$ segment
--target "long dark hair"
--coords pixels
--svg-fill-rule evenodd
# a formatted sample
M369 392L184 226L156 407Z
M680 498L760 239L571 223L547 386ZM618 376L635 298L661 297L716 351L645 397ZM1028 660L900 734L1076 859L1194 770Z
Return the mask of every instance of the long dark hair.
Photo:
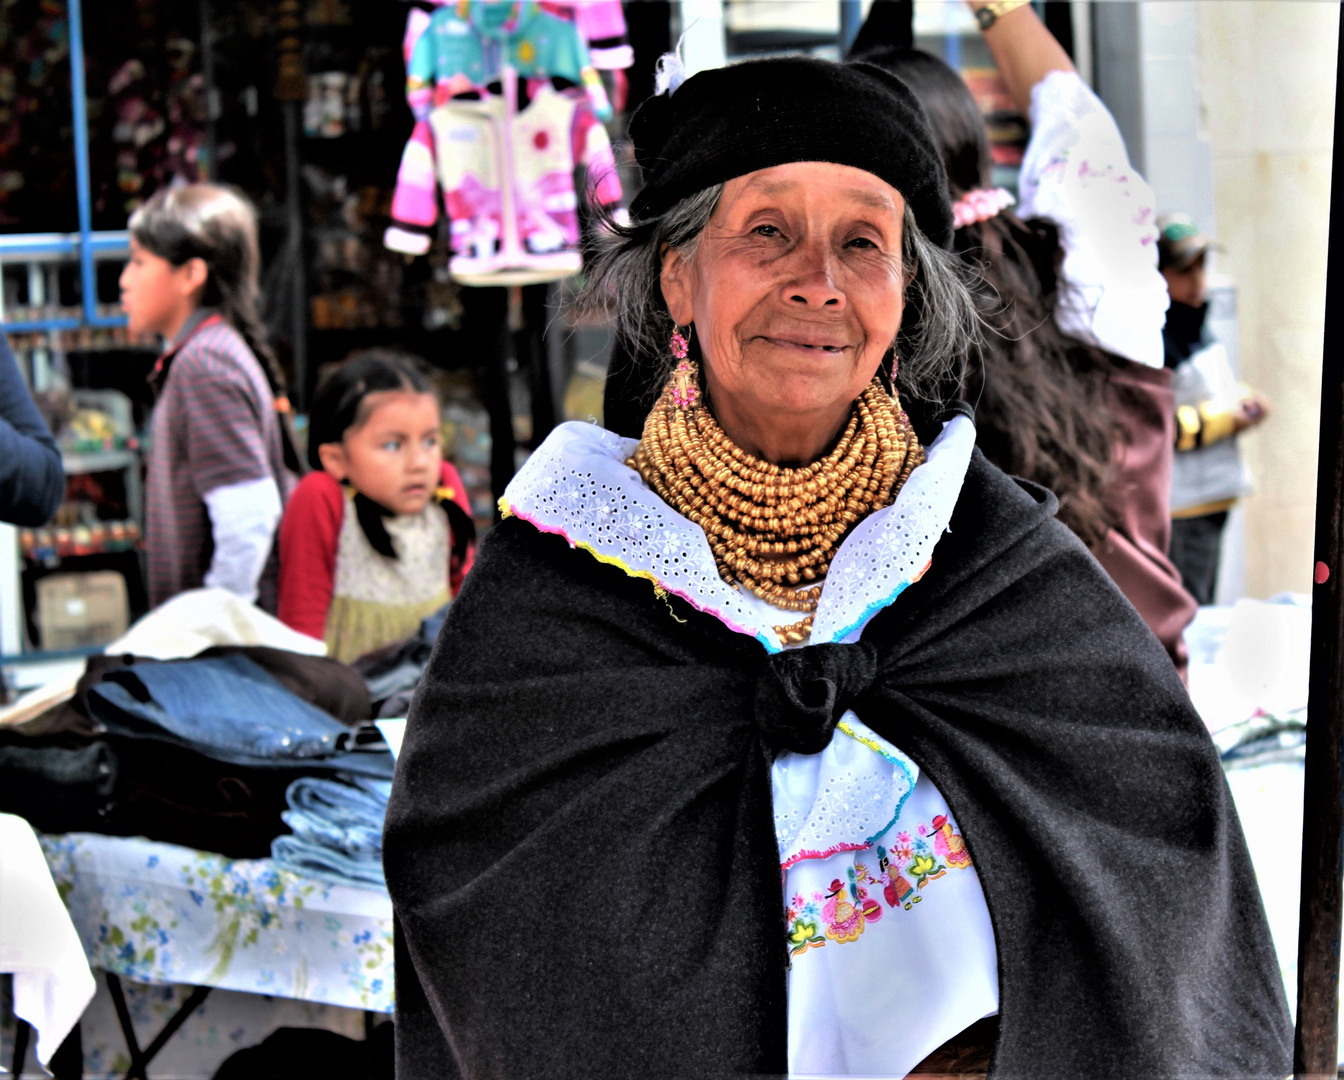
M319 449L324 444L340 443L348 430L363 423L369 412L366 402L370 394L392 391L438 396L418 357L390 349L372 348L354 352L322 379L317 388L309 411L308 460L313 469L322 470ZM397 554L382 519L391 512L358 492L353 500L358 522L374 550L386 557L397 559ZM451 498L439 501L450 522L454 557L462 560L476 535L475 524L471 517Z
M977 443L988 458L1006 471L1053 489L1060 501L1059 518L1090 546L1098 545L1112 524L1105 496L1120 428L1107 402L1110 359L1105 352L1060 331L1054 318L1061 253L1057 229L1045 220L1022 220L1009 209L984 222L963 226L954 235L954 250L980 278L975 299L987 329L968 362L962 393L976 408ZM924 106L941 147L952 200L992 184L992 157L983 119L964 80L939 58L915 49L886 49L857 57L894 73L906 83Z
M291 471L301 475L305 470L299 457L288 418L289 407L285 382L257 312L259 257L256 211L248 199L233 189L218 185L199 183L160 189L132 214L128 223L129 233L142 248L178 267L197 257L207 266L208 275L201 304L218 308L225 319L237 330L261 365L274 398L279 416L284 462Z

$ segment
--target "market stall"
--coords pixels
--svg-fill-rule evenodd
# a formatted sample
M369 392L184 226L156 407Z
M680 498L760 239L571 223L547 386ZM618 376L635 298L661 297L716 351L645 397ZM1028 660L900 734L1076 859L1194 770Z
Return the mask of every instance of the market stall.
M325 648L221 590L197 590L164 604L86 665L81 679L58 679L0 713L0 804L42 829L41 850L88 963L98 970L100 989L74 1039L87 1068L120 1073L144 1069L163 1051L197 1075L209 1076L227 1053L259 1042L284 1019L273 998L304 1004L297 1025L357 1035L392 1008L391 908L381 877L381 826L393 765L388 745L371 721L382 701L415 684L431 630L358 670L322 657ZM202 1031L220 1031L225 1016L229 1038L191 1047ZM18 1055L13 1034L0 1050Z

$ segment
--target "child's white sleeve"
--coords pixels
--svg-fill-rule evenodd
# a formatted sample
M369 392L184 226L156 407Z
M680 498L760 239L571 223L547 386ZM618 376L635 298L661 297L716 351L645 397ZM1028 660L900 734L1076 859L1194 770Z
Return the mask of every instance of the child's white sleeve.
M204 578L204 586L225 588L251 603L256 601L258 584L273 545L282 510L280 493L274 478L266 477L215 488L204 495L212 526L213 550L211 565Z

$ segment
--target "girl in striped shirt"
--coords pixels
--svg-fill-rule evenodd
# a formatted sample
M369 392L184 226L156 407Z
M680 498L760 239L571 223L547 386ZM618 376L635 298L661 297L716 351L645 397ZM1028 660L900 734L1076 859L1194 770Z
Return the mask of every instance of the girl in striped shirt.
M147 470L146 546L151 604L156 605L187 589L219 586L274 611L277 565L275 535L284 503L303 468L288 430L285 387L256 312L259 255L255 209L232 189L206 184L193 184L158 191L129 220L131 257L120 279L122 305L132 333L155 332L167 343L150 379L158 395L151 423Z

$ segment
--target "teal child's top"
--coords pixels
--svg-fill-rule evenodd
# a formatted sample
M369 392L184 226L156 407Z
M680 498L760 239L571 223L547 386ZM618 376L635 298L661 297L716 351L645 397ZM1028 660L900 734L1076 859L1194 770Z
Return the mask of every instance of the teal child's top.
M576 84L584 83L584 72L591 64L588 50L576 24L542 10L534 0L516 0L512 3L487 0L461 0L438 9L413 49L408 66L408 90L452 83L481 87L500 77L504 65L510 66L522 76L532 78L562 77Z

